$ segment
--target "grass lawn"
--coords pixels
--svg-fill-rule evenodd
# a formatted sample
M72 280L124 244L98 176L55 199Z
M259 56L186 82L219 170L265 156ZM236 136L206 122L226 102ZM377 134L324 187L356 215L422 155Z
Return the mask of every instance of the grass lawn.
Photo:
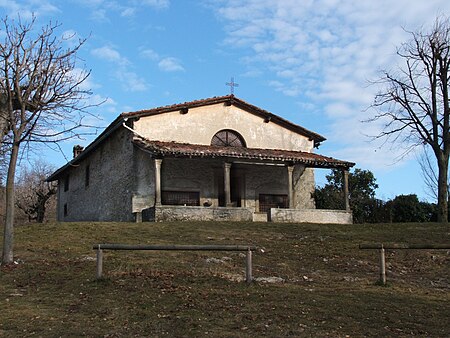
M438 224L317 225L299 224L197 222L168 223L57 223L17 226L15 230L15 257L18 264L2 267L0 275L0 337L165 337L241 337L328 336L332 337L395 336L450 337L450 250L386 250L388 286L377 286L379 253L374 250L359 250L358 245L363 242L406 243L450 243L450 227ZM104 251L104 279L95 281L95 252L91 246L98 243L161 244L250 244L262 249L253 255L253 274L254 278L277 277L270 283L260 281L248 285L244 282L245 256L238 252Z

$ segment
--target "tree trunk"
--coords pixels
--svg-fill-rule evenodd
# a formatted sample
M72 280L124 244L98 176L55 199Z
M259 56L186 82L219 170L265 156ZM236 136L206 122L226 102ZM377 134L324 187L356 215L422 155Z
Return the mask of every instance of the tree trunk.
M6 212L4 232L3 247L2 264L9 264L13 263L13 251L14 229L14 209L15 203L14 188L14 184L16 168L19 151L19 143L14 143L11 150L10 160L8 170L6 185Z
M39 223L43 223L45 216L45 205L48 198L45 197L47 196L43 196L38 198L37 206L36 211L36 222Z
M438 178L438 194L437 217L438 222L448 223L448 164L449 160L448 156L442 155L438 159L438 171L439 169Z

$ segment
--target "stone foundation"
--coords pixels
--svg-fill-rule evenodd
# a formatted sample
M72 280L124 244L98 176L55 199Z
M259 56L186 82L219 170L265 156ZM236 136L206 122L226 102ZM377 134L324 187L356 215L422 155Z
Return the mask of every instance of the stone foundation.
M155 221L161 222L162 221L252 221L253 217L253 210L249 208L235 208L219 207L185 206L164 206L155 206Z
M256 222L268 222L268 213L266 212L254 212L253 215L253 221Z
M312 209L278 209L272 208L270 211L270 221L274 222L283 223L317 223L340 224L352 224L353 222L352 212L343 210L334 210Z

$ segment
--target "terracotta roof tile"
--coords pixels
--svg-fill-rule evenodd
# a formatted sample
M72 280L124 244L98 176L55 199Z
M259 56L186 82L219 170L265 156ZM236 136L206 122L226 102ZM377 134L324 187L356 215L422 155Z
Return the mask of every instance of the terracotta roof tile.
M222 157L239 159L275 161L302 163L309 167L328 168L349 168L355 165L351 162L343 161L313 153L297 151L291 151L275 149L264 149L237 147L228 147L192 144L171 142L153 141L138 137L134 137L133 141L137 146L150 152L158 156L177 157L196 157L213 158Z

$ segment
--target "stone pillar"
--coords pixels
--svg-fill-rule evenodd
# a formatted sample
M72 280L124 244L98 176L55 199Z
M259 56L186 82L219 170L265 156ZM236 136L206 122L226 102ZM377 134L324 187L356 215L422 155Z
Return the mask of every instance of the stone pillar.
M295 166L291 165L287 167L288 171L288 189L289 207L290 209L294 209L295 208L294 204L294 200L293 181L293 173L294 167Z
M229 207L230 205L231 207L231 182L230 175L231 163L224 162L224 186L225 202L225 206Z
M343 187L344 197L345 209L346 211L350 211L349 195L348 180L349 171L347 170L343 170Z
M162 159L155 159L155 202L156 206L160 206L161 204L161 171Z

